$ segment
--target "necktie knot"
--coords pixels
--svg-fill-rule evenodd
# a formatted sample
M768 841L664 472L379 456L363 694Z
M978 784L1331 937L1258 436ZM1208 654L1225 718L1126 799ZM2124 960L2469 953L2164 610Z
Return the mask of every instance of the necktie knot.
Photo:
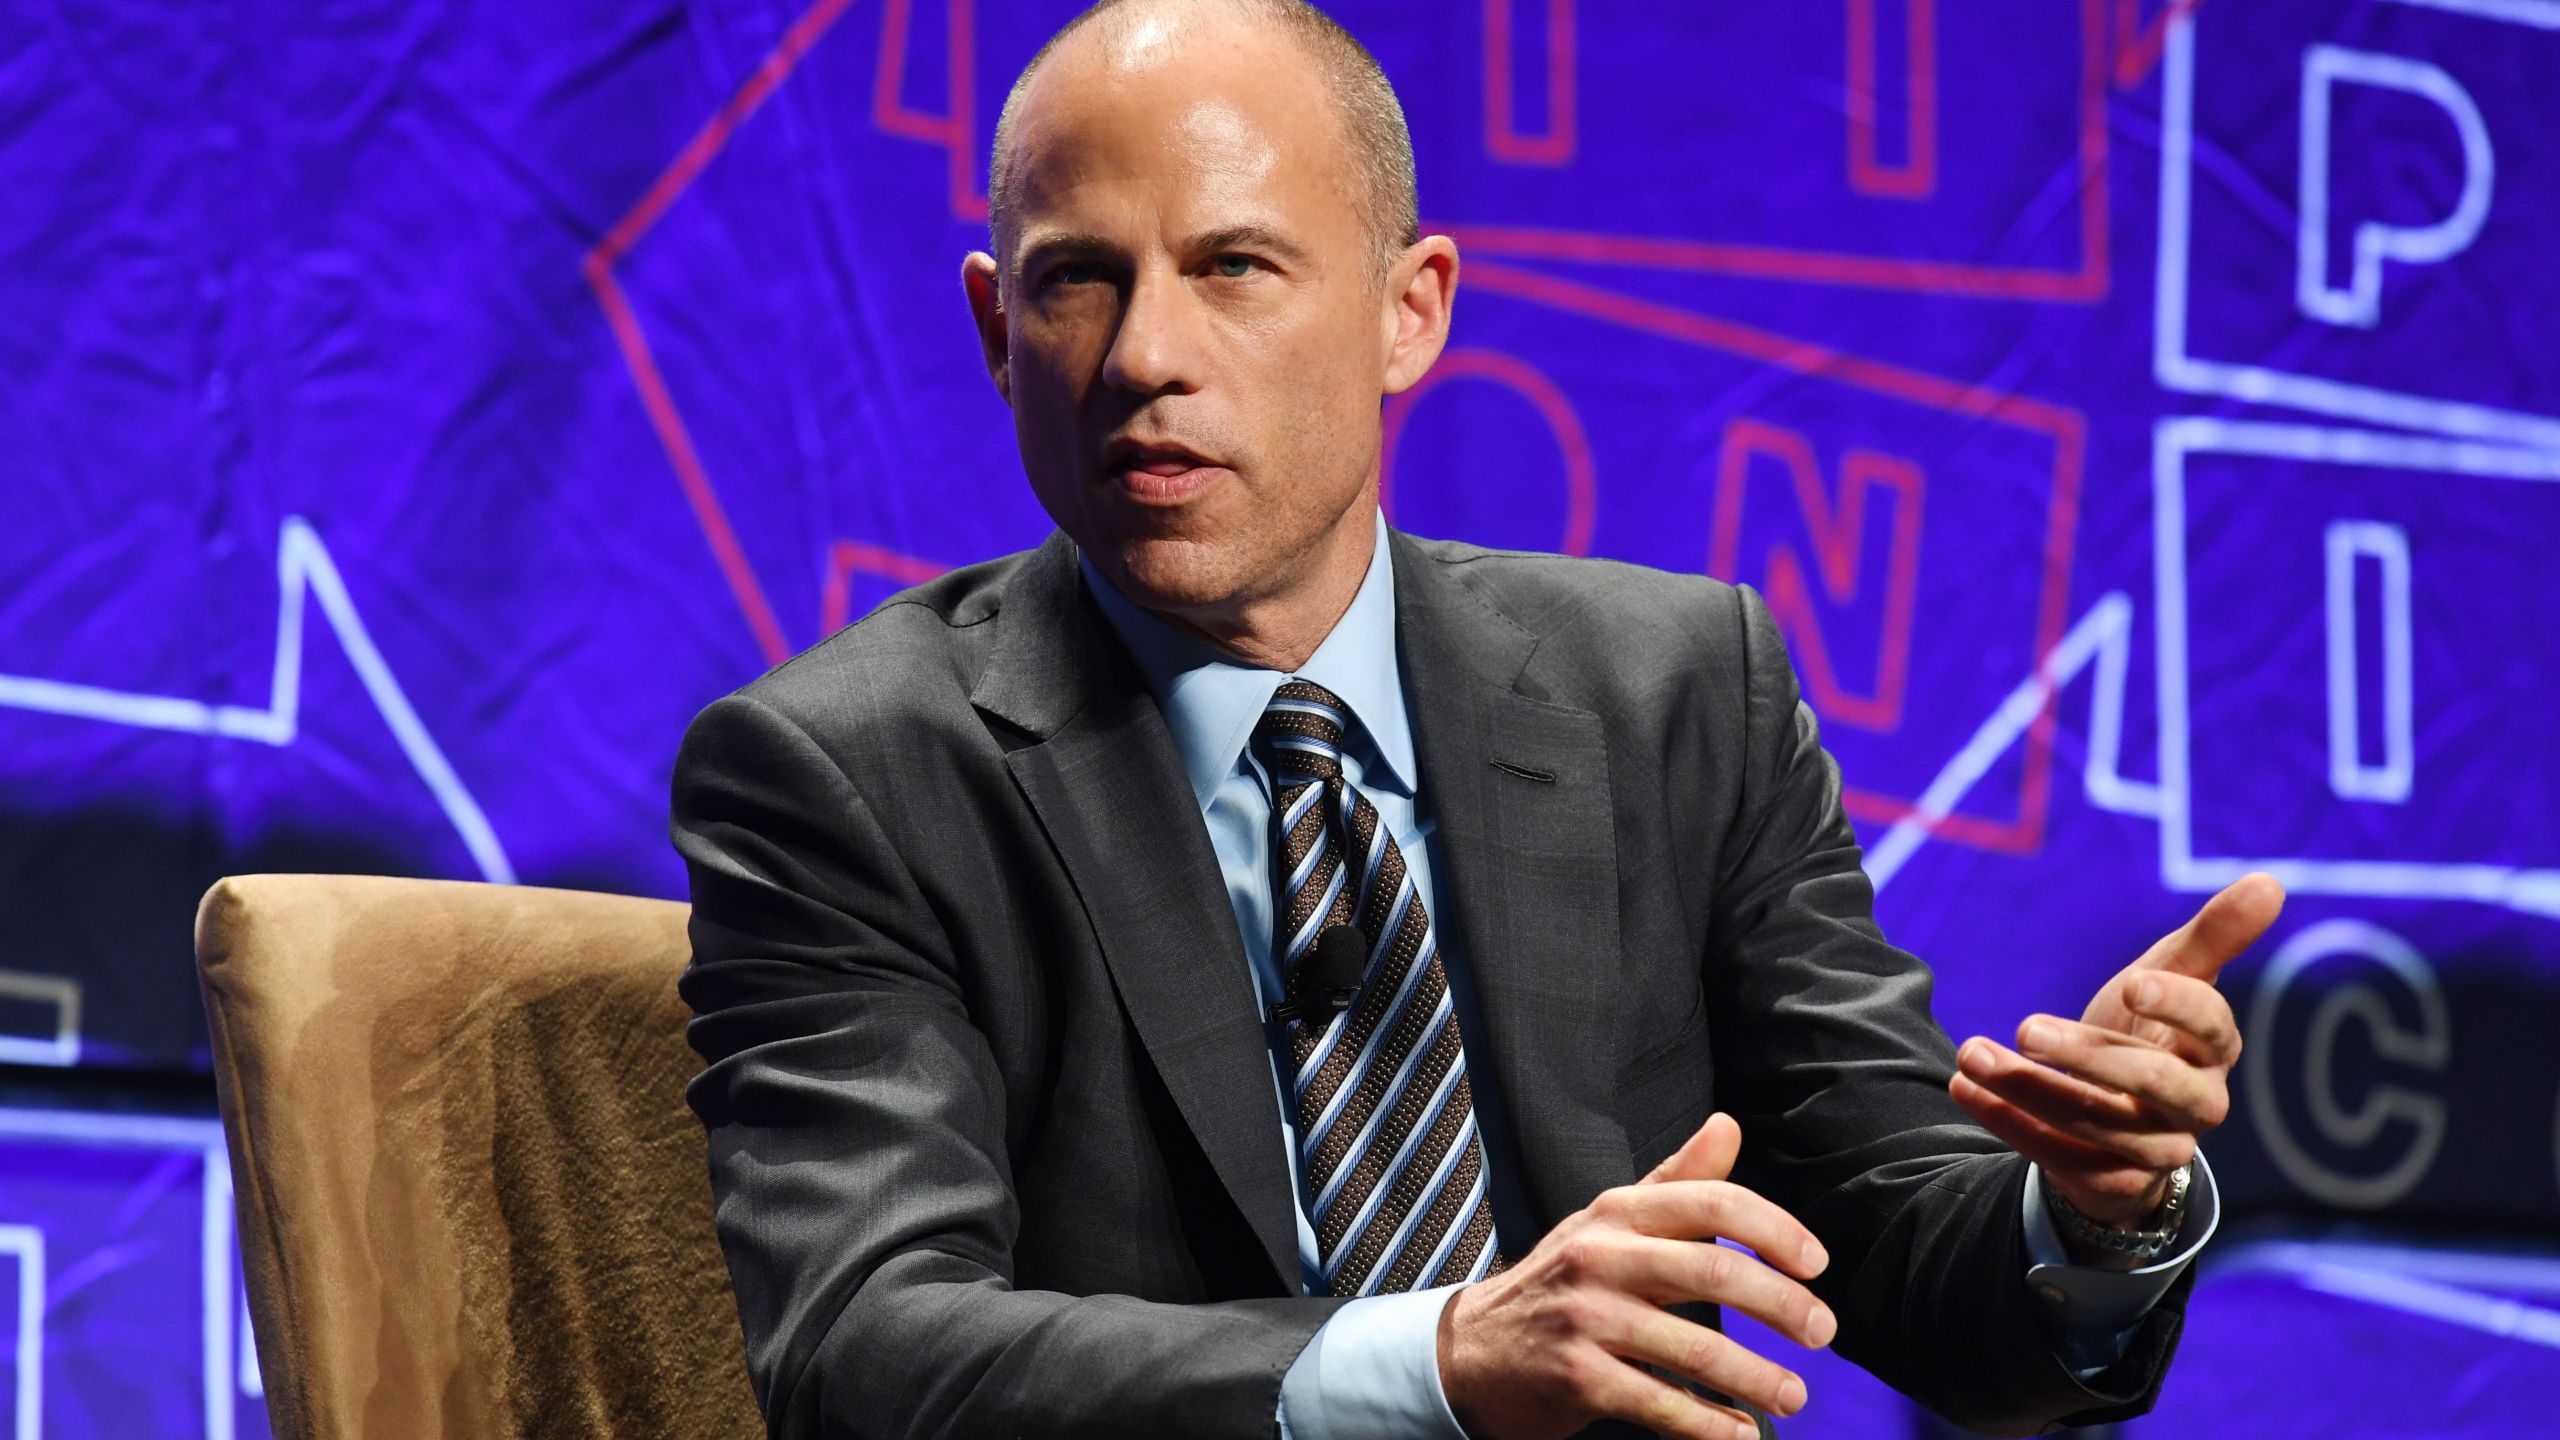
M1291 679L1280 686L1267 705L1252 737L1273 765L1275 787L1284 791L1299 785L1330 780L1341 775L1340 755L1351 714L1346 704L1330 691L1310 681Z

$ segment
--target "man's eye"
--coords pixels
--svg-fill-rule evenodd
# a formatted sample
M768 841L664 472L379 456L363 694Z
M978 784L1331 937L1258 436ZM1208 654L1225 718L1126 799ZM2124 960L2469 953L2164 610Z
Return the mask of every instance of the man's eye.
M1238 254L1217 256L1212 262L1213 272L1223 278L1242 278L1252 272L1256 264L1252 257Z
M1045 283L1052 286L1065 285L1070 286L1088 284L1099 278L1099 267L1089 262L1065 262L1050 268L1045 278Z

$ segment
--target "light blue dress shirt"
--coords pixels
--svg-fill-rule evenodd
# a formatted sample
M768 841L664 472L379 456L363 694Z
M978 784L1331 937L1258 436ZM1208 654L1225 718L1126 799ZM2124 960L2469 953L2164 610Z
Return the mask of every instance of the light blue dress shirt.
M1274 690L1293 675L1237 664L1203 641L1129 600L1081 558L1086 584L1148 682L1159 704L1210 833L1272 1044L1274 1098L1288 1173L1298 1176L1294 1119L1281 1095L1287 1063L1285 1029L1267 1019L1286 991L1272 958L1271 801L1268 777L1248 743ZM1443 1395L1436 1350L1438 1320L1454 1286L1350 1300L1323 1325L1284 1377L1279 1418L1283 1440L1368 1440L1421 1435L1465 1439ZM1345 777L1371 800L1405 858L1427 913L1433 913L1434 825L1419 802L1421 783L1396 654L1392 558L1380 517L1370 566L1350 608L1295 675L1339 696L1358 719L1342 754ZM2210 1234L2217 1218L2210 1172L2200 1166L2176 1253L2140 1270L2117 1272L2072 1265L2042 1200L2040 1174L2032 1170L2024 1192L2031 1296L2057 1339L2057 1353L2084 1378L2112 1363L2140 1321ZM1517 1171L1505 1128L1488 1122L1480 1130L1496 1217L1518 1213ZM1296 1224L1303 1281L1310 1289L1321 1272L1316 1238L1301 1193ZM1438 945L1467 1035L1472 993L1444 929ZM1473 1084L1479 1110L1498 1116L1499 1099L1479 1072Z

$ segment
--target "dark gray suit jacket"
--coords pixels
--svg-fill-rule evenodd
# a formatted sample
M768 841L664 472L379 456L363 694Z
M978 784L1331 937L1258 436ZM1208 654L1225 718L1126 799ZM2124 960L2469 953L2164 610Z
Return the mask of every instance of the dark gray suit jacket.
M776 1436L1270 1436L1282 1375L1338 1301L1300 1298L1291 1182L1250 978L1209 839L1157 705L1082 587L1071 542L1049 543L912 589L696 718L676 764L672 832L692 875L691 1041L709 1064L688 1093L708 1130L718 1223L742 1313L751 1372ZM1608 562L1495 552L1393 533L1400 662L1438 843L1439 915L1482 1000L1469 1065L1494 1083L1537 1233L1501 1236L1515 1256L1563 1217L1657 1164L1717 1107L1737 1114L1747 1141L1737 1178L1802 1218L1833 1257L1816 1288L1841 1317L1836 1349L1961 1425L2012 1435L2147 1410L2172 1352L2193 1270L2149 1317L2120 1365L2083 1385L2054 1356L2029 1307L2020 1207L2027 1166L1948 1099L1953 1049L1929 1013L1929 971L1880 937L1838 784L1766 609L1750 590Z

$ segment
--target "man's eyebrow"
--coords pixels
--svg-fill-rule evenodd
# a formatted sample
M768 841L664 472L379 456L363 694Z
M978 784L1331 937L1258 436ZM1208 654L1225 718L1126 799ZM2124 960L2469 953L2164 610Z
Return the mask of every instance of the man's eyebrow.
M1017 264L1025 273L1041 263L1064 259L1103 260L1118 257L1119 247L1099 235L1075 232L1056 232L1035 237L1021 248Z
M1280 230L1264 224L1246 222L1196 234L1185 243L1190 254L1211 255L1233 251L1262 251L1293 263L1303 263L1309 258L1305 248ZM1097 234L1061 231L1036 235L1022 244L1017 261L1018 273L1028 274L1042 266L1064 260L1111 261L1123 258L1122 246Z
M1192 237L1189 246L1194 254L1213 254L1239 250L1262 250L1293 262L1305 262L1307 254L1303 247L1282 232L1261 224L1245 223L1224 227Z

